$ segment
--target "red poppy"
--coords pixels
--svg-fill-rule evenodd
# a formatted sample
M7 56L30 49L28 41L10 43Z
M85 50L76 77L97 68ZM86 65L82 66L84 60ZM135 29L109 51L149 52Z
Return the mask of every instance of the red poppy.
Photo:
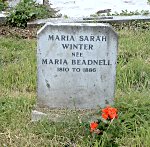
M105 120L110 119L118 118L117 112L119 111L115 108L108 106L106 108L102 109L103 114L102 112L102 118L107 119Z
M90 123L91 132L93 132L96 128L97 130L98 125L99 124L95 122L91 122L93 123Z

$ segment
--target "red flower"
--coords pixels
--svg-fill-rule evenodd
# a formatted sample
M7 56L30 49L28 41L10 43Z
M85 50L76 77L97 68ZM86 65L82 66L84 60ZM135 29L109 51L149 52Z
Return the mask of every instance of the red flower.
M102 113L102 118L107 119L108 119L108 114L104 113Z
M93 123L90 123L91 132L93 132L96 128L97 130L98 125L99 124L95 122L91 122Z
M119 111L115 108L108 106L106 108L102 109L102 118L106 119L104 120L111 119L118 118L117 112Z

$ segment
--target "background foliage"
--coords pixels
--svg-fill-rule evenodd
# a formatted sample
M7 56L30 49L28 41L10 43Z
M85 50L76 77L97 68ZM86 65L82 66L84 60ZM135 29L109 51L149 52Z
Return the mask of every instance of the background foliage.
M8 16L7 20L8 24L9 24L13 26L21 27L25 27L27 26L27 22L35 19L46 18L57 17L57 11L49 7L51 6L47 5L42 5L38 4L33 0L21 0L20 3L18 3L16 7L15 7L11 10L9 15Z
M2 0L0 0L0 11L4 11L7 7L8 6L7 2L5 2Z

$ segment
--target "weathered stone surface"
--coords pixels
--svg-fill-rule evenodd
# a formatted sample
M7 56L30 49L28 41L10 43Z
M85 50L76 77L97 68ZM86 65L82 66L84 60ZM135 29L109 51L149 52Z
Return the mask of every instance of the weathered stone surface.
M136 11L136 10L140 11L145 10L149 10L150 12L150 7L147 2L149 0L117 0L113 1L109 0L52 0L49 2L53 4L52 7L57 8L63 16L66 15L70 17L81 17L90 16L91 14L95 14L97 11L105 9L111 9L113 13L117 12L119 13L123 11L121 10L127 10L128 12L132 11Z
M0 13L0 25L3 24L7 23L6 22L6 15L2 13Z
M31 118L32 116L32 121L38 121L42 119L46 118L47 115L45 113L34 110L33 110L31 114L32 115Z
M37 107L60 108L94 109L98 106L104 107L108 103L113 104L114 95L115 87L116 67L117 49L118 39L117 35L111 27L111 26L104 24L99 24L93 23L89 24L73 23L48 23L38 31L37 62L38 66L37 85L37 92L38 96L37 101Z

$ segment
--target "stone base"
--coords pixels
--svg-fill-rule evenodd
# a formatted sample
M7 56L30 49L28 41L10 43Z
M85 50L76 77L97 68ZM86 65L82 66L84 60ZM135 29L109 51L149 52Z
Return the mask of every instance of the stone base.
M31 121L33 122L42 120L47 119L54 122L67 122L73 120L79 120L77 121L82 122L89 121L87 122L96 121L99 117L100 119L100 113L99 115L98 110L76 110L60 109L51 109L42 108L34 110L33 110L31 114Z
M47 117L47 113L46 115L45 113L34 110L32 110L31 115L31 119L34 123L34 121L38 121Z

